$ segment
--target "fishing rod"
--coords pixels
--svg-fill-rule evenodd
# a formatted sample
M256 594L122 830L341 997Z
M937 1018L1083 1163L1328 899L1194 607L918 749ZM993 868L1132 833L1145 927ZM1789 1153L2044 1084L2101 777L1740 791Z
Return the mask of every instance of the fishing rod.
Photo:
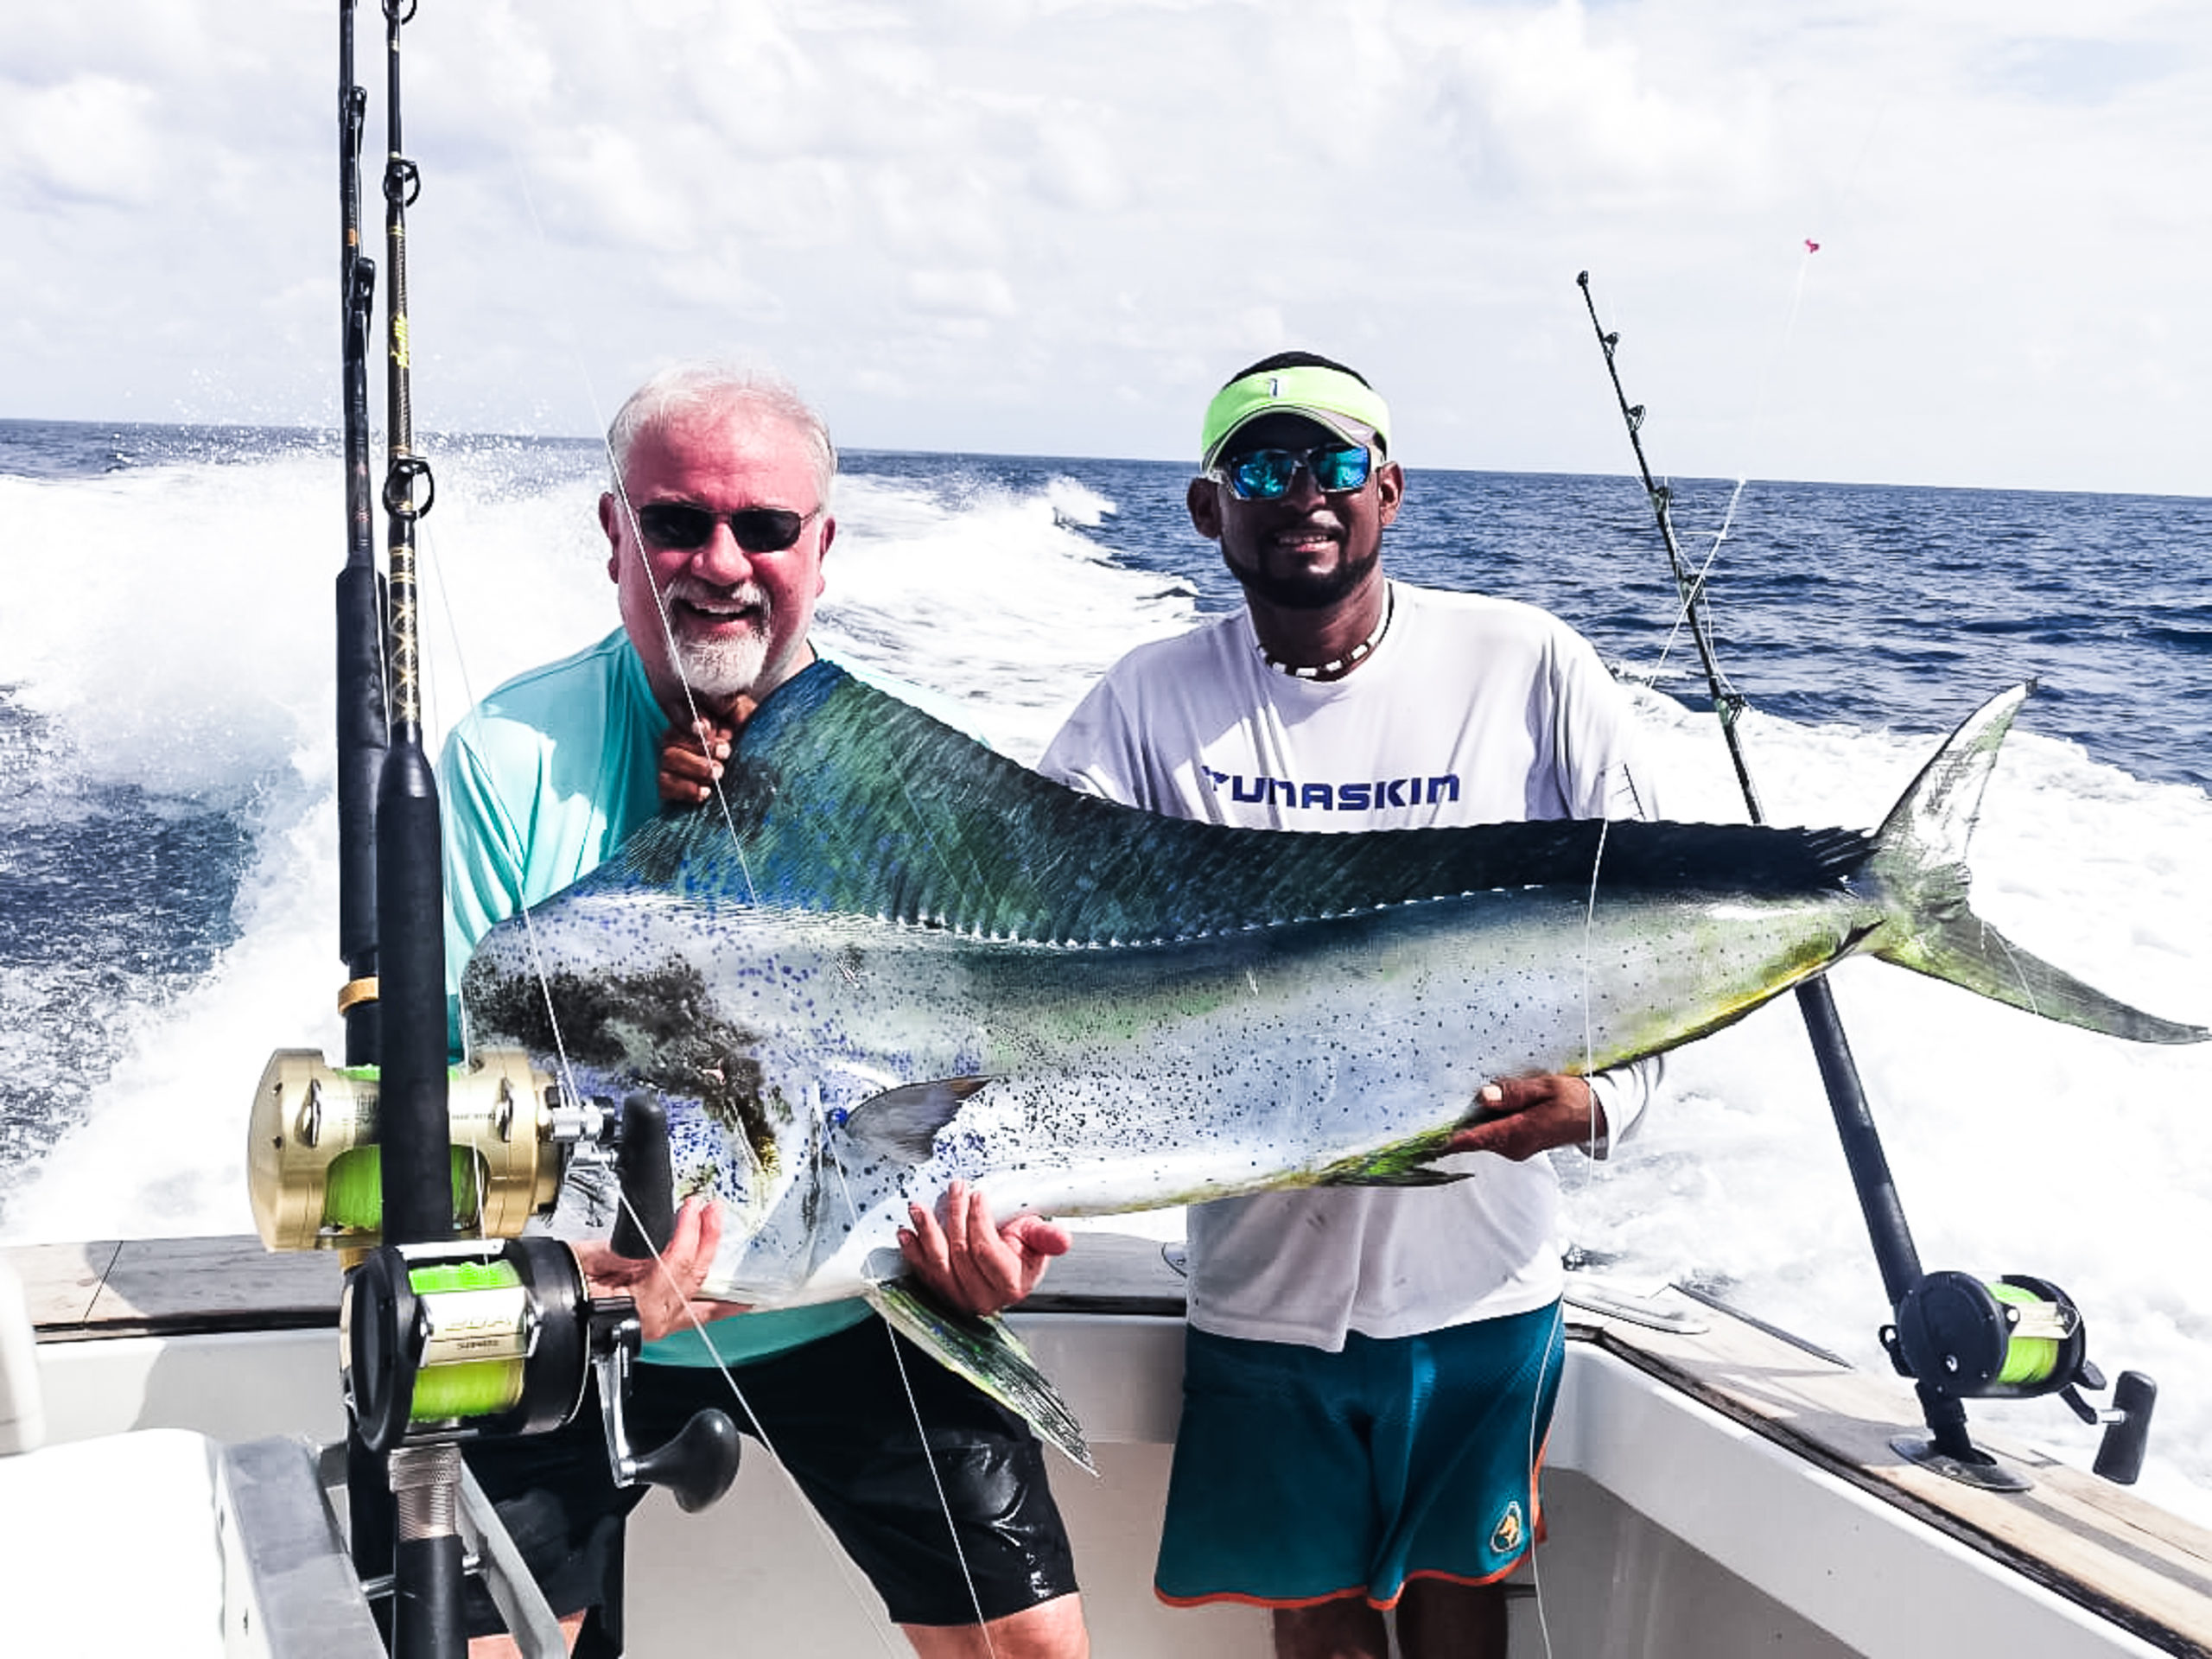
M386 512L391 683L390 735L376 796L378 931L381 953L378 1137L383 1248L353 1274L348 1301L349 1337L355 1338L354 1416L371 1450L383 1452L395 1507L391 1650L410 1659L461 1659L467 1645L462 1608L463 1547L456 1518L463 1476L459 1443L444 1436L412 1441L377 1403L397 1392L382 1386L404 1370L403 1341L419 1316L404 1247L449 1241L455 1219L446 1062L441 829L435 778L423 743L416 527L435 500L435 481L413 439L405 211L420 196L420 172L403 149L401 29L415 16L415 0L384 0L386 34L385 169L387 468L381 497Z
M1988 1284L1966 1273L1924 1273L1826 975L1817 973L1794 988L1895 1321L1880 1338L1897 1371L1913 1382L1930 1437L1898 1437L1891 1446L1903 1455L1964 1483L2001 1491L2024 1490L2031 1484L1972 1443L1963 1401L1968 1397L2023 1397L2056 1391L2082 1421L2106 1426L2094 1471L2121 1484L2133 1484L2142 1465L2156 1389L2147 1376L2122 1372L2111 1409L2100 1412L2082 1399L2080 1389L2102 1390L2105 1380L2086 1357L2086 1331L2078 1309L2064 1293L2045 1281L2014 1274ZM1719 670L1706 598L1705 571L1691 571L1675 536L1671 486L1654 477L1640 437L1647 410L1629 400L1616 359L1620 334L1603 327L1585 270L1575 278L1601 350L1675 584L1681 622L1689 629L1751 823L1765 822L1738 730L1749 701L1730 685Z
M378 1061L378 956L375 801L389 741L383 654L387 621L386 589L374 553L366 359L375 281L375 263L362 251L360 157L367 93L355 80L353 20L354 0L340 0L340 120L341 396L347 535L346 563L336 583L337 785L340 856L340 950L348 976L339 995L348 1065L369 1065Z
M385 571L377 565L370 476L367 361L376 268L362 249L361 154L368 94L355 80L355 0L340 0L340 342L347 543L336 595L341 952L346 1064L334 1069L314 1050L278 1050L264 1070L249 1116L249 1188L257 1230L270 1249L337 1249L349 1255L340 1321L351 1554L388 1649L408 1659L461 1659L467 1644L463 1611L464 1526L509 1630L533 1656L563 1651L560 1629L494 1510L466 1476L460 1449L468 1440L545 1433L572 1422L596 1382L612 1475L617 1484L662 1484L688 1511L715 1500L736 1473L737 1433L721 1414L702 1413L660 1448L636 1454L625 1424L627 1376L642 1338L634 1304L626 1296L594 1298L569 1247L550 1237L518 1237L528 1220L550 1211L571 1153L612 1158L629 1203L613 1248L633 1257L654 1255L673 1229L665 1119L651 1103L632 1102L618 1122L608 1102L569 1101L520 1053L481 1054L448 1072L440 803L424 736L416 529L435 499L435 479L414 438L405 217L422 185L401 139L401 35L416 0L382 0L386 29L386 372Z
M414 448L404 213L420 194L420 171L403 150L401 111L401 29L415 16L414 0L384 0L387 46L385 202L387 464L381 499L387 516L391 667L391 730L377 798L378 931L382 953L380 994L385 1014L379 1065L384 1234L387 1243L411 1243L451 1237L454 1211L448 1121L440 817L435 780L424 745L420 658L416 527L435 499L429 463Z
M355 0L340 0L339 152L341 241L340 266L341 410L346 528L346 560L336 582L336 788L339 839L339 944L347 976L338 995L346 1066L365 1069L379 1064L381 1025L378 973L377 796L389 747L388 709L384 670L388 620L387 590L375 553L367 364L376 266L361 245L361 150L368 96L355 77ZM394 1557L393 1503L382 1459L370 1452L349 1414L346 1446L349 1553L359 1578L389 1576ZM380 1636L390 1643L389 1605L377 1604Z

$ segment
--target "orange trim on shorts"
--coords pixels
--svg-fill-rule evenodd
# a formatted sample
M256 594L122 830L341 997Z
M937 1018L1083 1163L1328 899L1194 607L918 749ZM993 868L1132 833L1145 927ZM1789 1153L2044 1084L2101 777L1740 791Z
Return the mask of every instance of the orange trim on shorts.
M1234 1592L1211 1592L1191 1598L1173 1597L1154 1587L1155 1599L1166 1605L1184 1608L1226 1603L1269 1609L1293 1610L1324 1605L1330 1602L1364 1596L1364 1586L1353 1586L1339 1591L1306 1598L1276 1599Z

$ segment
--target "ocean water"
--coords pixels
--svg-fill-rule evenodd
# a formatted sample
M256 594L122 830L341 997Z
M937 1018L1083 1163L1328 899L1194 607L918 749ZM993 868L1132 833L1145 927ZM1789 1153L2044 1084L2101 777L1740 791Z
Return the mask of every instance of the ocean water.
M272 1047L338 1049L330 620L344 525L336 442L323 433L0 423L0 525L9 582L0 608L0 1240L248 1231L241 1141L249 1092ZM2023 945L2155 1012L2212 1023L2212 501L1753 483L1714 552L1731 487L1682 480L1678 516L1693 559L1707 556L1722 661L1753 707L1743 727L1751 769L1775 823L1874 823L1954 721L2005 683L2039 681L1991 786L1974 850L1976 908ZM2148 1370L2163 1386L2145 1494L2212 1522L2212 1048L2144 1049L2053 1026L1878 963L1847 963L1834 989L1926 1266L2051 1278L2084 1306L2098 1363ZM1094 460L866 453L848 456L820 631L847 650L969 702L976 724L1013 754L1033 760L1093 677L1127 648L1235 604L1235 590L1183 517L1184 468ZM1611 1164L1563 1158L1573 1243L1623 1280L1693 1281L1871 1367L1887 1309L1802 1027L1788 1000L1673 1059L1670 1092ZM1631 683L1674 817L1740 819L1740 804L1639 488L1629 479L1415 472L1386 556L1408 579L1529 597L1573 621ZM614 613L593 513L601 462L592 443L477 437L433 441L439 504L423 525L432 734L500 679L607 632ZM1973 1407L1977 1427L2086 1463L2093 1437L2051 1400Z

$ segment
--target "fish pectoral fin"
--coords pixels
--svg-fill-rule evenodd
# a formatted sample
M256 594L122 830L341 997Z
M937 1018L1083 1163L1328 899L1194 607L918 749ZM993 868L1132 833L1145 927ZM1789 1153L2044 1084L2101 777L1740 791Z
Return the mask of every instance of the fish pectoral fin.
M935 1135L956 1116L967 1100L994 1079L982 1076L963 1076L906 1084L872 1096L850 1109L845 1122L846 1131L871 1153L918 1166L931 1157Z
M1430 1160L1447 1154L1452 1133L1449 1129L1414 1137L1375 1152L1344 1160L1323 1170L1313 1184L1325 1186L1424 1187L1446 1185L1467 1179L1469 1172L1437 1169Z
M1353 1169L1345 1173L1332 1172L1315 1185L1332 1186L1358 1186L1407 1188L1430 1187L1452 1184L1468 1179L1468 1172L1445 1171L1428 1166L1417 1166L1398 1169Z
M976 1316L949 1309L926 1296L911 1280L878 1281L868 1293L868 1299L889 1325L941 1363L1030 1423L1039 1434L1090 1474L1098 1473L1073 1411L1052 1382L1042 1373L1004 1320L997 1316Z

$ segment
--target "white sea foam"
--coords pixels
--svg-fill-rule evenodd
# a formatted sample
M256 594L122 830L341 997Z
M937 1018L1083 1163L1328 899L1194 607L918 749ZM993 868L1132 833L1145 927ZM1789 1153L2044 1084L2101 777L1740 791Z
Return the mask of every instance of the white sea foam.
M1170 581L1113 566L1073 524L1096 522L1111 504L1071 479L1055 479L1036 494L981 486L951 505L889 480L856 475L839 484L840 534L825 568L829 584L818 616L823 639L909 681L945 692L966 702L976 728L1007 753L1033 764L1090 683L1130 645L1186 628L1197 615L1187 591Z
M22 556L0 619L0 680L49 724L41 763L241 811L255 836L229 945L188 991L114 1011L126 1034L89 1114L8 1207L11 1240L247 1230L241 1141L248 1092L274 1046L338 1047L329 588L343 550L335 461L306 456L48 484L0 479L0 514ZM2081 1300L2101 1365L2148 1370L2164 1390L2145 1491L2166 1504L2212 1520L2212 1299L2197 1268L2212 1212L2212 1049L2145 1049L2053 1026L1884 965L1852 963L1835 975L1836 994L1926 1266L2048 1276ZM1079 531L1112 506L1072 478L1025 493L984 486L959 496L862 474L842 481L821 632L846 651L969 703L980 729L1029 760L1096 671L1133 643L1188 625L1193 605L1175 582L1112 566ZM1567 1164L1573 1240L1640 1274L1725 1279L1748 1307L1872 1367L1884 1298L1797 1015L1787 1001L1673 1058L1673 1092L1611 1165ZM1976 908L2018 942L2114 994L2177 1018L2212 1020L2212 885L2202 877L2212 802L2199 790L2143 783L2036 733L2032 701L1999 766L1974 847ZM615 623L588 464L548 485L495 449L446 463L424 537L431 735L507 674L596 639ZM1934 747L1935 735L1805 727L1751 715L1745 735L1773 822L1873 823ZM1742 815L1713 722L1653 693L1638 701L1677 818ZM2050 1401L1973 1408L1978 1427L2084 1459L2091 1433Z

